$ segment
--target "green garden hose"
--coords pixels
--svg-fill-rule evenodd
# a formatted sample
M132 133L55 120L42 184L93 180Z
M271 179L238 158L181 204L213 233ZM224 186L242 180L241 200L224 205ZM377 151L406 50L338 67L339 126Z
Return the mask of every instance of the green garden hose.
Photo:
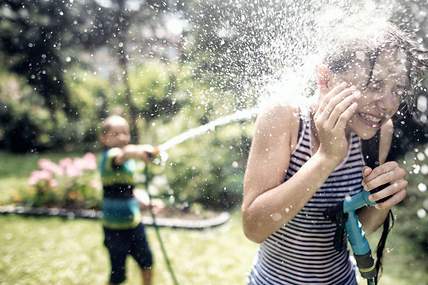
M151 215L152 219L153 226L154 226L157 238L161 248L162 254L163 254L166 265L172 279L174 285L179 285L179 282L178 282L173 269L169 258L165 247L161 236L159 228L156 222L156 216L153 211L152 202L152 198L149 191L149 177L148 164L147 162L144 168L145 182L144 180L145 189L148 195L149 199L149 211Z

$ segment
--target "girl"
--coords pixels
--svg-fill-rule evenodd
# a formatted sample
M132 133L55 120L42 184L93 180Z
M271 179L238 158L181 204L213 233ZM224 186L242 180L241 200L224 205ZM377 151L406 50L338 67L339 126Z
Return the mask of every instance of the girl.
M261 243L249 279L249 284L357 284L355 271L346 248L341 251L335 251L333 242L336 225L324 217L324 210L361 191L369 191L385 184L390 185L368 198L373 201L378 201L376 207L362 208L358 215L366 233L371 233L384 223L391 208L401 202L406 196L406 172L395 161L385 162L390 148L393 131L391 118L398 110L401 103L410 98L422 69L427 67L427 61L421 58L427 54L421 51L400 31L390 24L374 32L367 32L337 45L335 50L324 57L323 63L317 67L316 78L318 98L308 109L291 105L274 106L263 111L258 117L244 181L244 195L242 207L244 233L250 240ZM380 132L379 159L381 165L373 169L365 166L360 143L373 137Z

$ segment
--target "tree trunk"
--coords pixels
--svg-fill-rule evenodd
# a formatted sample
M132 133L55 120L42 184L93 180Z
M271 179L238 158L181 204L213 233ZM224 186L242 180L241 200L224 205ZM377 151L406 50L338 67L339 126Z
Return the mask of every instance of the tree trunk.
M128 108L129 114L129 122L131 133L131 142L138 144L139 142L139 133L137 125L138 114L138 110L133 101L132 94L129 82L128 73L128 60L126 51L127 49L127 35L129 28L129 24L130 20L127 13L124 0L118 0L119 10L117 19L118 31L117 40L118 38L118 60L121 71L121 78L125 88L125 101Z

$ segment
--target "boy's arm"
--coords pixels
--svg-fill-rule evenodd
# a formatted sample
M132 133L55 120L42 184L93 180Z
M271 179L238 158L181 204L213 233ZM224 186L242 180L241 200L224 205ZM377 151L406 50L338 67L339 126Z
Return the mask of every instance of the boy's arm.
M115 152L114 163L114 164L118 165L122 165L125 161L132 158L135 159L139 159L143 160L147 162L159 153L159 150L155 147L151 145L136 145L130 144L128 145L127 145L122 148L117 148L119 149Z
M150 207L152 207L155 214L157 214L165 208L165 206L161 199L152 199L150 202L150 198L148 194L145 190L139 189L135 189L134 192L134 196L139 203L140 207L141 210L145 210L149 208Z
M141 189L135 189L134 192L134 196L139 203L141 208L145 208L149 206L150 202L150 197L149 197L147 192Z

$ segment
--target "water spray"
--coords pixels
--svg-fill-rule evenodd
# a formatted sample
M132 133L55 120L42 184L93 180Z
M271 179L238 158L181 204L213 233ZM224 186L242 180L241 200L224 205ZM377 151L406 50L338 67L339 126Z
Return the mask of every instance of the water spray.
M189 139L199 136L208 132L209 131L214 131L216 127L238 121L248 120L255 116L258 112L257 107L252 109L238 111L232 114L220 118L201 126L189 130L171 139L157 147L155 147L153 153L149 153L149 158L152 162L152 164L160 166L164 165L168 159L168 155L167 150ZM152 223L155 229L156 235L168 270L174 285L180 285L176 277L165 247L160 232L159 227L156 221L156 216L153 210L152 198L149 189L150 183L153 178L154 174L149 168L149 163L147 162L144 168L144 175L145 177L144 184L149 200L149 211L152 219Z
M166 152L169 149L187 140L201 135L206 133L210 131L215 131L216 127L228 124L233 122L240 121L249 120L257 114L259 110L258 108L253 108L251 109L241 110L234 113L217 119L213 121L198 127L190 129L176 136L162 144L158 146L159 151L161 154Z

